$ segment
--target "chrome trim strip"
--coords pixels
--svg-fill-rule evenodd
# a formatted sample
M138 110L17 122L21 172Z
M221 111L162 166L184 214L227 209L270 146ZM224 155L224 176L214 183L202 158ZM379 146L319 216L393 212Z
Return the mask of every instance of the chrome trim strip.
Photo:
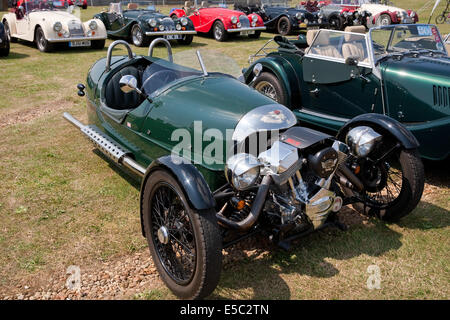
M46 40L49 42L57 42L59 43L64 42L79 41L96 40L100 40L107 39L106 35L105 37L80 37L62 38L51 38Z
M328 115L313 111L312 111L305 109L299 109L294 111L297 111L295 112L304 113L310 115L328 119L341 122L345 122L344 123L350 120L351 119L339 117L333 116Z
M231 29L225 30L228 32L239 32L244 31L261 30L266 30L266 27L264 26L262 27L255 27L243 28Z
M168 35L180 35L191 34L195 34L198 32L190 30L184 31L171 30L169 31L160 31L150 32L146 32L145 35L149 36Z

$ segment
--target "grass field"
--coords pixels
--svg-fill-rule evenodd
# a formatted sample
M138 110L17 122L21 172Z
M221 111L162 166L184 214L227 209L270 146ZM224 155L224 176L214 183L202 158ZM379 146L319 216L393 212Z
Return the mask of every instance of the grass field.
M106 49L99 51L80 49L40 54L33 44L12 43L10 57L0 60L0 291L2 297L18 291L28 284L36 290L50 282L60 281L69 265L79 265L83 269L93 270L123 261L142 253L148 254L146 240L141 236L138 209L138 186L125 176L121 175L93 151L92 146L61 117L64 110L85 121L85 100L76 96L76 83L84 82L89 68L98 59L106 55ZM302 239L290 253L275 249L261 240L255 247L245 243L236 262L226 264L219 285L211 298L287 299L450 299L450 172L447 164L437 164L426 162L427 183L424 195L417 209L398 224L385 224L373 219L367 219L350 210L345 211L344 220L350 227L348 231L324 230ZM174 53L192 49L214 50L218 57L229 56L241 68L247 66L247 58L274 35L264 32L259 40L239 39L230 42L220 43L205 37L195 37L193 45L187 47L174 45ZM155 299L173 299L172 295L160 283L128 293L124 298ZM371 265L377 265L381 272L381 289L369 290L365 284L370 275L366 269ZM418 9L427 1L403 1L392 1L400 7ZM82 11L82 19L90 18L102 8L91 7ZM439 25L442 34L450 33L450 24ZM431 6L428 11L420 12L421 22L426 22ZM132 47L137 54L144 54L149 49ZM158 56L164 56L164 50L159 48L154 52ZM230 255L241 249L230 249ZM435 12L442 11L442 4ZM168 7L161 10L167 13Z

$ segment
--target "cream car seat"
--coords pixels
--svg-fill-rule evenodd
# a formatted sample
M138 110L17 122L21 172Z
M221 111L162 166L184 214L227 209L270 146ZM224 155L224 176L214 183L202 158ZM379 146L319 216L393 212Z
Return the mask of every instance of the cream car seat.
M209 6L209 5L208 1L202 1L201 4L200 8L208 8Z
M342 58L342 56L336 48L335 46L330 45L328 37L319 34L317 38L316 35L319 30L308 30L307 33L308 52L319 55L337 58ZM311 46L314 40L314 48Z
M351 57L357 57L359 61L367 61L366 52L363 45L361 41L362 37L354 34L345 34L344 39L345 41L342 46L342 54L344 59ZM350 26L345 28L345 32L350 32L355 33L364 34L366 30L364 26Z
M128 3L127 8L129 10L134 10L138 9L138 4L136 3Z

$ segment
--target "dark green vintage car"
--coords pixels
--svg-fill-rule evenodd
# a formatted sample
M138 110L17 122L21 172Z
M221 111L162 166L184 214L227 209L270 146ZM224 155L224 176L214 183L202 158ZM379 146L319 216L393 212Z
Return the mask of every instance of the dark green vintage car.
M168 40L177 40L178 43L186 45L191 43L196 32L192 21L185 17L173 19L157 11L152 2L146 1L138 1L128 2L125 1L116 3L110 3L109 10L95 15L94 17L102 20L107 30L108 36L112 38L120 38L126 40L131 39L132 43L137 46L148 46L151 40L158 37L163 37Z
M413 25L396 25L373 28L366 35L363 27L350 27L348 32L325 30L307 32L307 39L303 38L293 41L280 37L276 38L279 48L275 51L269 52L262 50L258 55L263 57L253 63L244 73L245 83L251 83L258 90L291 109L300 121L335 131L339 130L348 120L360 114L369 113L377 113L387 115L403 123L413 133L420 143L419 151L422 157L434 160L446 159L450 153L450 61L438 30L434 25L415 24ZM256 65L262 65L262 72L255 80L253 69Z
M214 290L220 278L222 249L257 233L263 233L286 250L294 239L327 226L335 226L345 229L338 219L341 206L352 205L363 213L375 216L383 220L395 221L410 213L420 201L424 185L423 165L417 151L418 142L400 123L384 115L361 115L340 130L339 138L314 130L297 126L297 119L291 111L227 74L206 70L207 64L197 50L199 69L173 63L169 41L157 38L151 43L148 57L134 55L126 41L118 40L109 46L107 58L98 60L89 71L86 85L78 84L79 95L87 98L88 125L83 124L66 112L63 116L78 129L115 164L141 181L140 212L142 231L147 240L155 264L166 285L180 298L203 298ZM152 56L152 48L159 43L166 44L169 61ZM126 45L128 56L112 56L113 48L119 44Z

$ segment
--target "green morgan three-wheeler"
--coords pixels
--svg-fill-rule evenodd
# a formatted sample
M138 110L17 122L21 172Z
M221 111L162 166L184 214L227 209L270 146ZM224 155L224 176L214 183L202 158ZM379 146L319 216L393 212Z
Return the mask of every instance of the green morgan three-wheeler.
M151 254L163 281L179 297L188 299L203 298L211 294L219 282L222 259L222 249L256 233L264 234L286 250L292 240L328 226L346 227L337 220L342 206L352 205L361 212L389 221L395 221L410 213L420 201L424 184L423 166L417 150L418 143L414 136L397 121L383 115L361 115L353 119L342 128L337 137L297 125L297 119L292 111L227 74L208 71L201 54L196 52L201 71L173 63L170 44L166 39L155 39L150 46L148 56L134 55L126 42L120 39L110 45L106 59L99 59L89 71L86 85L78 84L79 95L87 98L88 125L83 124L68 113L63 116L78 129L115 164L141 181L140 212L142 231L148 242ZM166 44L168 51L168 60L153 57L153 47L159 43ZM119 44L126 45L128 56L112 56L113 48Z
M268 44L250 58L257 58L244 73L245 83L251 83L254 88L291 109L301 122L337 132L348 120L363 113L376 113L386 115L404 124L414 135L420 143L419 151L422 157L434 160L441 160L450 156L450 60L439 32L436 26L423 24L395 25L372 28L366 35L364 26L348 27L345 32L329 30L309 30L307 36L292 40L286 38L276 37L275 41L278 45L277 50L270 50ZM254 79L254 65L262 65L262 71L258 79Z

